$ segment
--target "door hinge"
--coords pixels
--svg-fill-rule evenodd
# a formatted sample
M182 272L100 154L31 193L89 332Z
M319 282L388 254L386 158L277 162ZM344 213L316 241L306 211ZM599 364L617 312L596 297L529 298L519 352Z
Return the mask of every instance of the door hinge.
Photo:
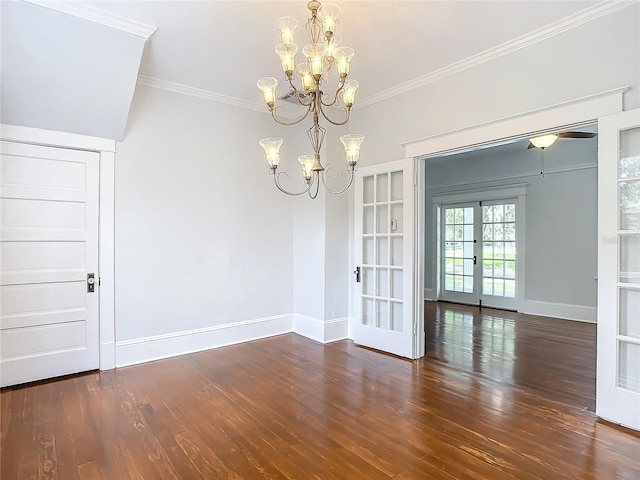
M359 283L360 283L361 279L361 270L359 266L357 266L354 271L353 273L356 275L356 282Z
M415 172L413 176L414 186L417 186L417 175Z
M473 257L473 265L477 265L477 257L475 254Z

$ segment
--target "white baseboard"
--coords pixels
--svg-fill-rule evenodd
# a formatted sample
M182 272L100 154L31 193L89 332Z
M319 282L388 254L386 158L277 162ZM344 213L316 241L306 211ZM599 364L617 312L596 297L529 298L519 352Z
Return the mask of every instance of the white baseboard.
M166 334L124 341L116 342L116 352L115 365L119 367L181 355L244 342L281 334L292 332L293 314L286 314L277 316L261 318L247 321L204 328Z
M580 305L574 305L558 303L529 300L525 300L522 313L560 318L591 323L597 323L597 311L596 307L592 307Z
M348 318L344 318L329 320L323 320L299 314L293 314L293 332L321 343L327 343L347 338L348 336Z
M437 300L436 297L435 289L431 289L425 288L424 291L424 300L431 301L435 301Z
M354 324L355 320L352 318L348 318L348 329L347 338L351 340L355 339L354 338L353 332L354 328Z

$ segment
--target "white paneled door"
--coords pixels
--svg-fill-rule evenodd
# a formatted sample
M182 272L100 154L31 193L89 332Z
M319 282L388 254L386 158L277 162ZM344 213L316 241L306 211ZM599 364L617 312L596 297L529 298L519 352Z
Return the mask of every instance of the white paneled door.
M6 386L99 368L98 293L98 223L99 153L6 142L0 144L0 385ZM89 278L93 274L96 281L91 287Z
M361 167L357 173L355 192L355 240L356 278L353 338L356 344L372 348L408 358L414 358L414 275L415 271L414 246L414 160L408 159L367 167Z
M636 109L599 119L598 240L598 313L596 414L605 419L640 431L640 110Z

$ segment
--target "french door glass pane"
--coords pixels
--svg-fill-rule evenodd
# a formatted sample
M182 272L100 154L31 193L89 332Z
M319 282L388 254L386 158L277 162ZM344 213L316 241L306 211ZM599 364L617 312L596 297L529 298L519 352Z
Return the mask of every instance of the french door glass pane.
M620 270L619 281L625 283L640 284L640 234L633 234L629 235L620 235Z
M640 339L640 290L620 288L619 308L620 322L620 335L637 338Z
M619 222L618 247L619 252L618 275L618 372L617 386L640 394L640 345L631 339L640 339L640 282L640 127L621 131L619 140L620 150L618 164L618 200Z
M640 369L636 366L640 364L640 345L620 341L619 353L618 386L637 393L640 393Z
M444 257L445 269L444 288L449 291L469 293L473 293L474 237L474 207L445 207L444 214L444 232L445 240Z
M505 204L486 205L482 206L483 258L482 271L483 279L482 283L483 289L482 294L511 298L515 298L516 258L516 250L515 203L503 203Z
M368 176L363 178L363 230L362 241L364 265L361 272L362 290L362 323L368 326L388 330L402 331L403 287L404 273L402 268L403 238L403 227L402 223L403 211L403 171Z

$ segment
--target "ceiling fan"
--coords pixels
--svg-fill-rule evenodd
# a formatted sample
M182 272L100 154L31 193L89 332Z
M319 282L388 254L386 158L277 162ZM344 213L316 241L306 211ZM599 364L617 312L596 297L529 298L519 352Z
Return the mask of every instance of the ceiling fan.
M597 133L591 132L585 132L568 131L551 134L548 134L541 136L528 139L530 142L527 149L536 148L540 149L541 153L541 162L540 173L544 178L544 150L555 143L558 138L572 138L576 139L596 137Z
M549 134L537 137L531 138L527 149L536 148L543 150L548 147L552 145L559 138L572 138L576 139L585 138L593 138L598 134L593 132L587 132L567 131L554 134Z

